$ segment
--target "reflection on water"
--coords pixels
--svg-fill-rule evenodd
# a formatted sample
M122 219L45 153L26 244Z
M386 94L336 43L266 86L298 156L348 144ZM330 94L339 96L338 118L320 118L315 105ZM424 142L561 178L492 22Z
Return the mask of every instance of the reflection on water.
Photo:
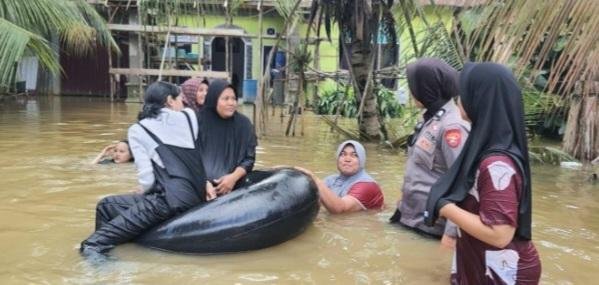
M387 150L374 145L367 145L369 172L380 182L385 194L386 206L385 211L334 216L321 212L312 227L295 239L278 246L253 252L210 256L193 256L164 253L129 244L118 247L113 253L118 260L97 268L81 260L77 250L79 242L92 232L96 202L106 195L125 192L136 186L134 165L88 165L105 144L125 137L127 128L135 120L140 104L111 104L100 99L57 97L0 101L0 173L3 180L0 187L0 244L3 257L0 262L0 284L40 283L163 284L201 282L232 284L346 283L359 284L447 284L451 256L437 250L436 242L391 225L386 222L394 209L402 179L405 155ZM596 264L599 260L599 185L583 181L590 171L572 171L549 166L534 166L533 171L534 188L533 237L543 260L543 284L588 284L597 277ZM277 115L269 121L270 135L259 142L257 168L278 165L300 165L313 170L322 177L335 170L333 154L337 145L343 138L331 132L327 125L313 116L306 116L306 136L289 138L282 135L284 126ZM251 108L244 106L244 112L251 115Z

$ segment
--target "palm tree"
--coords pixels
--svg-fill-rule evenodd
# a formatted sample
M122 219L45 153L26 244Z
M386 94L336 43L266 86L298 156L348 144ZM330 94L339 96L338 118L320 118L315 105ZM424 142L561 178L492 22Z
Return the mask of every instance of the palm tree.
M117 52L118 48L105 24L105 20L84 0L30 0L24 1L0 0L0 90L6 90L10 88L15 75L15 66L23 56L32 55L37 57L42 67L54 74L59 73L61 69L56 48L52 39L58 39L60 46L77 55L86 54L95 49L98 45L109 46Z
M317 21L317 31L323 22L327 36L330 41L331 27L332 22L337 23L341 31L340 38L344 56L343 60L347 63L352 78L354 91L359 107L358 123L361 136L365 139L374 140L384 138L386 134L382 118L379 113L375 94L376 86L374 75L375 62L382 54L378 55L378 36L386 36L391 46L385 51L393 50L396 46L396 39L395 22L390 9L394 1L370 0L314 0L312 5L309 25Z
M540 1L532 0L485 1L474 0L465 0L475 5L469 9L465 9L454 14L456 23L454 32L461 47L461 52L467 59L481 61L492 61L510 65L515 71L516 75L526 88L538 90L559 96L558 104L551 106L554 110L562 106L569 106L570 110L564 143L564 149L579 159L591 160L599 154L599 112L597 93L599 82L599 8L596 1L590 0L573 1L569 0ZM551 111L548 115L552 117L556 111Z

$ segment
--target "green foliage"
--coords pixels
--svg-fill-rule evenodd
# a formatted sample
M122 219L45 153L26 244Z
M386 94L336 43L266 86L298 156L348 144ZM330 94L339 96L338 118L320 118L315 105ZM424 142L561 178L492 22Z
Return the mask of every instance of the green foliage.
M353 88L349 87L346 84L340 83L338 85L334 85L324 89L320 94L316 111L319 114L333 115L338 114L345 117L355 118L358 114L357 114L359 107L356 97L354 95ZM379 112L383 118L397 118L401 116L404 108L396 101L394 91L382 87L376 91L376 93Z
M401 116L402 107L395 98L395 93L391 90L384 87L381 87L376 93L379 112L384 118L395 118Z
M0 0L0 89L5 89L11 85L14 75L15 66L24 55L34 55L38 57L41 66L55 74L60 71L60 64L56 53L50 45L49 39L56 36L60 39L62 46L69 52L80 55L94 50L98 44L106 46L111 46L114 50L118 49L102 17L84 0L30 0L24 1Z
M295 73L305 72L307 68L311 63L313 59L311 52L303 45L298 45L295 49L291 56L291 61L290 63L292 71Z
M320 94L316 110L318 114L334 115L338 114L345 117L355 118L357 114L358 108L357 101L354 95L353 88L349 88L346 84L339 84L330 88L325 88Z
M0 90L9 90L14 76L14 72L16 64L26 50L30 50L39 56L41 62L46 62L46 68L54 72L58 72L60 67L57 61L55 60L56 56L45 39L15 25L4 19L0 18L0 35L2 35L0 42Z
M551 134L554 136L559 133L566 120L566 107L562 105L565 103L560 97L550 94L532 89L524 89L522 94L525 116L525 123L531 134Z
M529 146L529 154L531 161L542 164L547 164L558 165L562 162L578 162L578 160L572 156L565 152L557 148L548 146Z

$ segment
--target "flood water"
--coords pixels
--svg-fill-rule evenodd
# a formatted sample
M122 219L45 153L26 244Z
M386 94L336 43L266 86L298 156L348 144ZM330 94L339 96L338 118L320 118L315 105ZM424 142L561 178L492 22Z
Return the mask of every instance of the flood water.
M38 98L22 98L0 102L0 217L0 284L308 284L448 284L451 255L438 250L436 242L387 223L400 194L405 158L405 154L385 149L373 144L366 146L368 154L367 170L380 182L384 192L386 207L384 211L332 216L322 208L313 225L299 237L277 246L253 252L208 256L170 254L130 244L117 247L112 253L118 259L98 267L84 262L78 253L79 243L92 232L94 225L95 203L106 195L127 192L136 185L134 165L92 165L88 164L106 144L125 137L128 126L135 120L140 104L109 103L101 99L65 97L42 97ZM552 166L534 165L533 170L533 238L542 260L542 284L593 284L599 277L599 184L583 181L593 169L569 170ZM323 177L335 170L334 150L344 138L332 132L326 124L315 116L307 115L304 137L284 137L280 118L276 116L269 121L269 135L259 141L256 169L285 164L305 166ZM251 116L251 109L245 106L243 112Z

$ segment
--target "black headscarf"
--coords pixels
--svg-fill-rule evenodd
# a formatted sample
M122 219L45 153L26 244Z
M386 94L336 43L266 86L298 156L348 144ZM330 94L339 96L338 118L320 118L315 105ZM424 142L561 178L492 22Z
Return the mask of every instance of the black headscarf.
M458 72L442 60L434 58L422 58L407 66L407 78L410 91L415 98L425 106L426 110L423 116L425 121L429 120L444 105L452 98L458 95Z
M224 119L218 114L216 108L218 100L221 94L226 88L230 88L234 89L231 84L224 80L216 80L210 84L203 109L199 113L198 117L199 125L199 146L201 150L206 174L209 179L217 179L232 172L236 167L240 166L245 168L249 172L253 166L253 160L255 156L255 148L257 144L253 126L247 117L237 112L230 118Z
M531 182L528 151L525 130L523 105L521 91L511 71L502 65L493 63L467 63L460 77L460 96L463 107L472 122L470 133L461 153L446 174L440 178L431 189L427 203L426 223L432 225L438 217L439 209L447 203L463 201L474 183L476 171L482 159L491 154L503 154L509 156L519 167L523 183L520 197L518 214L518 226L516 230L516 237L525 240L531 240Z

